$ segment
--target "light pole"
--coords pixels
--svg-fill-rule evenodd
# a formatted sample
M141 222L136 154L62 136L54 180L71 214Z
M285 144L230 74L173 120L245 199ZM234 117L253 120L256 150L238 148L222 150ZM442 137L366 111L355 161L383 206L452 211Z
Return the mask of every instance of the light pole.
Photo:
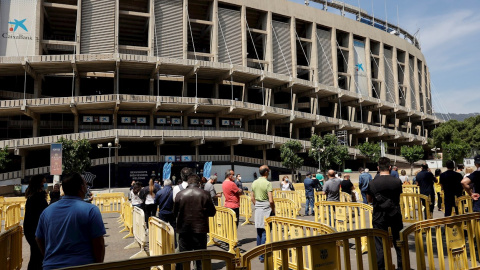
M435 158L435 160L439 159L437 157L437 151L441 149L437 147L435 147L430 150L435 152L434 160ZM439 162L435 161L436 165L435 163L435 166L438 167L438 163Z
M319 169L318 170L319 174L321 174L321 161L320 154L324 152L325 151L325 147L321 148L313 148L313 150L318 152L319 153L318 156L318 165Z
M109 182L108 180L109 186L109 193L111 193L111 149L120 149L121 147L120 143L119 145L118 143L117 146L112 146L112 143L109 142L107 145L107 147L103 147L103 144L98 144L98 149L107 148L109 149L109 157L108 161L109 169Z

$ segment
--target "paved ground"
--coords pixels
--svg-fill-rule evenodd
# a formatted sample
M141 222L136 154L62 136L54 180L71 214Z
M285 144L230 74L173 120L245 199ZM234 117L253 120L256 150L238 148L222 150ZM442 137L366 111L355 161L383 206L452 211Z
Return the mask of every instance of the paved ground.
M106 245L106 249L105 262L125 260L139 251L140 249L125 249L123 248L133 242L133 238L121 239L127 234L126 232L120 233L120 224L117 223L118 214L103 214L103 218L107 232L105 239ZM239 247L242 253L249 250L256 246L256 231L254 225L247 225L243 226L239 226L238 233ZM29 246L24 237L23 240L23 262L22 269L27 269L29 258ZM207 248L214 250L222 250L226 251L229 249L225 243L220 246L214 246ZM253 269L263 269L263 264L260 264L258 260L253 260ZM413 261L415 258L415 250L413 245L410 245L410 257ZM223 263L218 262L214 262L214 269L220 269L224 268ZM350 249L351 259L355 258L355 246L351 244ZM300 216L299 219L314 221L314 216ZM443 217L443 213L439 212L435 209L434 214L434 218ZM365 254L363 257L364 265L367 265L367 258ZM125 191L129 189L117 189L117 191ZM274 182L274 187L278 186L278 182ZM356 269L356 265L352 264L352 269ZM395 252L393 252L394 257L393 260L395 263ZM220 185L215 187L220 190ZM242 217L240 224L243 223ZM412 266L415 264L412 260ZM303 208L301 213L304 213Z

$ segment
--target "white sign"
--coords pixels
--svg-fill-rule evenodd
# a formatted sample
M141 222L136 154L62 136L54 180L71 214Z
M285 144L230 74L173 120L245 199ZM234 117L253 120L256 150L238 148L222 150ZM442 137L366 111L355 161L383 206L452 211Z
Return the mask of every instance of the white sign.
M166 124L166 118L157 118L157 124Z
M175 162L175 156L165 156L165 162Z
M193 125L199 125L199 119L190 119L190 124Z
M464 163L463 163L465 167L473 167L475 166L474 161L474 159L464 159Z
M146 122L146 117L137 117L137 123L140 124L145 124Z
M131 117L121 117L121 123L131 123Z
M100 119L100 123L109 123L109 116L101 116Z
M229 126L230 124L230 120L222 120L222 126Z
M191 162L192 160L192 156L181 156L181 161L184 162Z
M83 116L83 122L86 123L92 123L93 121L93 117L91 116Z
M241 120L235 120L234 122L235 126L241 126Z
M213 120L211 119L205 119L204 122L205 125L213 125Z
M0 0L0 56L30 56L35 55L36 25L37 17L36 19L37 0Z
M368 68L365 63L366 63L366 59L365 46L364 42L356 40L354 40L354 54L355 58L354 67L354 78L356 83L355 87L357 92L364 96L369 96L368 81L367 74Z
M181 124L181 119L179 118L172 118L172 124L179 125Z

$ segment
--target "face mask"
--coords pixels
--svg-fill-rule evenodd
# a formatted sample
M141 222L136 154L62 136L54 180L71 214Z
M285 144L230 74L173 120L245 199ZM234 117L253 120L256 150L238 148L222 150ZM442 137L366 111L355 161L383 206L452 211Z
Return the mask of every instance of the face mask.
M238 176L238 180L241 180L243 178L239 177Z
M48 189L48 183L44 183L43 189L46 190Z
M288 182L290 180L287 178L286 177L285 182Z

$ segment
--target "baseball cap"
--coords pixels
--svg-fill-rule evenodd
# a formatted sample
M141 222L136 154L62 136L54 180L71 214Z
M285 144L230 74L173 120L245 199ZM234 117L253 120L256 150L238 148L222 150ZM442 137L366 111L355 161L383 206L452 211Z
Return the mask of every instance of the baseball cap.
M307 172L306 176L309 176L313 174L311 172Z
M478 155L474 157L474 163L476 164L480 164L480 155Z

